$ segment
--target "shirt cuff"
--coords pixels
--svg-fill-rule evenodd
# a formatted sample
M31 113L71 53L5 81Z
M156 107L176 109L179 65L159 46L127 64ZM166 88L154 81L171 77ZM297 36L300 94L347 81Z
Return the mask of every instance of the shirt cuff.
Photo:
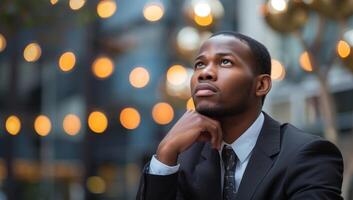
M156 157L156 155L153 155L151 160L150 162L149 169L148 173L154 175L168 175L176 173L179 170L180 164L178 164L174 166L170 166L163 163L159 161Z

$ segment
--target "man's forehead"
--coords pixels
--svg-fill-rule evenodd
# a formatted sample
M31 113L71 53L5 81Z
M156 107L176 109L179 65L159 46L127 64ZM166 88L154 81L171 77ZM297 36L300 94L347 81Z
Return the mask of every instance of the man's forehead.
M243 41L233 36L223 35L217 35L210 38L203 43L199 50L198 55L209 52L210 51L221 53L228 53L232 52L235 54L244 58L248 58L250 55L250 49L248 45Z

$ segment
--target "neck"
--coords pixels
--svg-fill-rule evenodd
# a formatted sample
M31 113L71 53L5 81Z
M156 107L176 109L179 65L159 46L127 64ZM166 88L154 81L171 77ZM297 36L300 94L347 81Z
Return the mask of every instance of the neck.
M260 114L261 110L251 110L237 115L229 116L219 119L221 126L223 134L223 141L229 144L233 143L233 142L241 136L254 122Z

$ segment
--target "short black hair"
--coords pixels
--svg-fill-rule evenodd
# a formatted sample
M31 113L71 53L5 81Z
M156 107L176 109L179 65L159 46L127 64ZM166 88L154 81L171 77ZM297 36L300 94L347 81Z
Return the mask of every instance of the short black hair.
M211 38L218 35L225 35L232 36L246 43L249 47L254 58L254 62L255 64L254 69L256 74L267 74L271 75L271 57L266 47L262 44L256 40L250 37L237 32L231 31L222 31L220 32L214 33L211 37Z
M222 31L213 34L209 37L211 38L218 35L225 35L232 36L246 43L249 47L254 58L254 62L255 66L252 67L254 67L254 71L257 75L262 74L266 74L271 75L271 57L266 47L261 43L254 39L250 37L237 32L231 31ZM262 104L264 104L265 99L266 95L262 97Z

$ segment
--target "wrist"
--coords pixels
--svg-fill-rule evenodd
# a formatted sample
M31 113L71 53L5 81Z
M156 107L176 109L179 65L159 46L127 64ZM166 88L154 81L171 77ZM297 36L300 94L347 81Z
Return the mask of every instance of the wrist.
M169 144L161 143L158 147L156 154L156 158L161 162L169 166L175 166L177 163L178 153L177 151L173 149L173 145Z

